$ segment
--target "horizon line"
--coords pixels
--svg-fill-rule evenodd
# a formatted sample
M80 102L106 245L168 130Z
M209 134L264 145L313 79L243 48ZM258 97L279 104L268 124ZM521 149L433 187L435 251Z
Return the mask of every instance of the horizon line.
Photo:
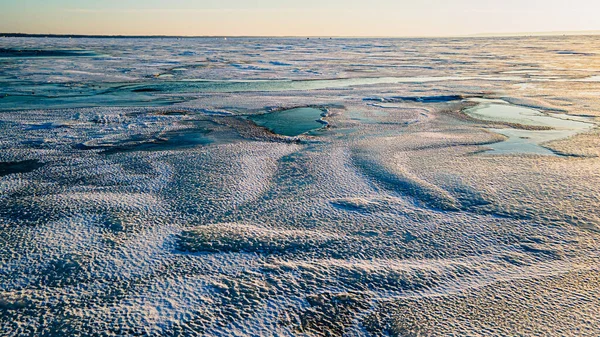
M151 34L147 35L129 34L81 34L59 33L7 33L0 32L0 38L11 37L70 38L317 38L321 39L334 38L396 38L467 38L500 37L525 37L530 36L534 37L571 36L591 36L600 35L600 30L583 30L581 31L553 31L531 32L521 32L479 33L459 35L423 35L425 36L413 35L367 36L333 35L283 35L279 36L275 35L182 35L171 35Z

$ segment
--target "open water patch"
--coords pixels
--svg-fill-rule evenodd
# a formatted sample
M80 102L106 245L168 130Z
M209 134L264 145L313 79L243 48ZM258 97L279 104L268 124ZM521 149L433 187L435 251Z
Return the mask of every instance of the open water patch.
M591 129L595 126L591 118L554 113L547 113L531 108L512 105L505 101L497 99L469 99L469 101L480 103L476 106L462 111L469 116L481 120L515 125L521 128L493 128L489 130L507 137L505 141L487 145L491 150L486 153L499 154L525 154L556 155L556 153L543 146L543 144L573 136Z
M249 119L258 125L267 128L272 132L278 134L292 137L301 135L311 131L319 129L327 124L323 119L325 112L319 109L308 107L304 107L300 108L297 108L285 110L281 110L253 116L249 117Z

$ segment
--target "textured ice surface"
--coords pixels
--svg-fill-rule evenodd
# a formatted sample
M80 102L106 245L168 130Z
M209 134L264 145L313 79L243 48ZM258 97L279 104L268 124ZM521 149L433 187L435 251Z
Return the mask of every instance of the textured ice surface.
M600 114L599 37L542 37L532 38L432 39L57 39L0 38L0 110L0 336L378 336L468 335L473 336L598 336L600 315L600 136L597 125ZM253 123L267 117L268 124Z

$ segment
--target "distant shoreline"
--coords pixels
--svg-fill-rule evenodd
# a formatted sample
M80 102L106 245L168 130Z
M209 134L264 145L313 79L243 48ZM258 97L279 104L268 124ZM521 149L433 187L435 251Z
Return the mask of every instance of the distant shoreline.
M293 38L316 39L366 39L370 38L391 39L433 39L456 38L481 38L502 37L506 38L511 37L551 37L574 36L596 36L600 35L600 31L582 31L578 32L554 32L520 33L486 33L456 36L186 36L164 35L98 35L76 34L61 34L17 33L0 33L0 38L5 37L19 37L42 38L108 38L131 39L144 39L177 38L182 39L205 38L233 39L238 38L270 38L274 39Z
M0 37L24 37L47 38L235 38L228 36L181 36L159 35L96 35L74 34L45 34L13 33L0 33ZM238 37L242 38L245 36L240 36Z

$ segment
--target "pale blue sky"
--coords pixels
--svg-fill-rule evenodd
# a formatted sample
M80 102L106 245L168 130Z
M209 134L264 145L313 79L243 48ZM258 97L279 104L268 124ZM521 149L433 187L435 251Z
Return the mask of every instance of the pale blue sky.
M292 1L258 0L254 1L234 0L172 0L168 1L154 0L0 0L0 32L100 34L147 35L253 35L280 36L285 35L318 36L437 36L493 33L600 30L600 0L382 0L312 0Z

